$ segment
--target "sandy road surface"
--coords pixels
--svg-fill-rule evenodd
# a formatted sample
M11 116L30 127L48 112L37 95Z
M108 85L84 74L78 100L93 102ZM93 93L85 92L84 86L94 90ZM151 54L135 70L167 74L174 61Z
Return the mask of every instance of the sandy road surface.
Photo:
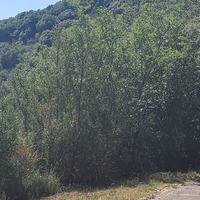
M188 184L185 186L181 186L176 189L167 189L162 192L153 199L156 200L200 200L200 182L193 182L189 184Z

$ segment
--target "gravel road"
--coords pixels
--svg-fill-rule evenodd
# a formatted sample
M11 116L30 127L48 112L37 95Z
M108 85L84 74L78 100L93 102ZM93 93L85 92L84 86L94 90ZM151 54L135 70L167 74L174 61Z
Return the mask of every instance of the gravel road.
M181 186L176 189L167 189L162 192L156 197L155 196L154 200L200 200L200 183L198 182L193 182L185 186Z

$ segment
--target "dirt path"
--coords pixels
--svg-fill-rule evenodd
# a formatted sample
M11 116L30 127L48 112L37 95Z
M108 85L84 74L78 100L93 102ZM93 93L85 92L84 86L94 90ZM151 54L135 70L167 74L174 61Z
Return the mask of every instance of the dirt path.
M156 200L200 200L200 183L198 182L191 182L191 183L184 185L186 186L181 186L176 189L167 189L162 192L153 199Z

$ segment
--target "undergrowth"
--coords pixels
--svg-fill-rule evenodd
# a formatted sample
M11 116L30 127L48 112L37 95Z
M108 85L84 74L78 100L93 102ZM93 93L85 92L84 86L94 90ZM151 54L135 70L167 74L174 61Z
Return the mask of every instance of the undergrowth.
M161 172L148 175L139 178L135 178L131 180L127 180L120 183L118 182L113 183L111 187L103 189L86 189L78 190L77 188L73 191L73 186L71 191L65 192L50 197L44 199L48 200L101 200L137 200L141 198L145 197L145 199L150 199L154 197L159 191L166 187L176 187L181 184L185 183L187 181L192 180L196 180L199 178L199 174L196 172L181 173L179 172L175 173L169 172Z

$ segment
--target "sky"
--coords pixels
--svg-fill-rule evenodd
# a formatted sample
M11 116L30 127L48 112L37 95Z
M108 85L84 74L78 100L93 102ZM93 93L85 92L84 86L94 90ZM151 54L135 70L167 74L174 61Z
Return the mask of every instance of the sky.
M19 13L25 11L33 10L42 9L48 6L49 5L57 3L60 0L0 0L0 20L9 18L10 17L14 17Z

